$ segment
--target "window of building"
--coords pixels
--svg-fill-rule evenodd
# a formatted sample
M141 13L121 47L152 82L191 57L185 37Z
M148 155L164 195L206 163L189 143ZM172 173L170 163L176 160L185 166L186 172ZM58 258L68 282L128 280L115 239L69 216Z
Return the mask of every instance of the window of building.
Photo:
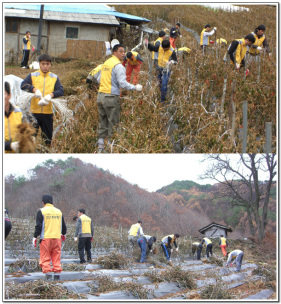
M6 32L16 32L14 33L18 32L18 19L12 18L6 18Z
M66 29L66 38L78 38L78 28L68 27Z

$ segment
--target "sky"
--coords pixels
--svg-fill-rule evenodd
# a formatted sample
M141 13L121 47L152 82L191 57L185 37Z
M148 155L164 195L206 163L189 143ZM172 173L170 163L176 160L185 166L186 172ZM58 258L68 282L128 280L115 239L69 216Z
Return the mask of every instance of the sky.
M207 164L200 162L204 158L204 154L149 154L98 154L23 154L19 155L15 154L11 155L6 154L4 156L3 177L11 174L18 175L27 175L27 171L33 168L37 165L49 159L57 160L60 159L65 160L70 156L81 159L84 162L91 163L104 170L108 170L115 175L119 175L131 184L136 184L141 188L145 189L151 193L163 187L172 183L176 180L190 180L200 184L214 184L214 181L206 179L202 180L198 176L203 174ZM266 179L266 175L260 175L260 179ZM229 156L235 158L239 156L234 154Z

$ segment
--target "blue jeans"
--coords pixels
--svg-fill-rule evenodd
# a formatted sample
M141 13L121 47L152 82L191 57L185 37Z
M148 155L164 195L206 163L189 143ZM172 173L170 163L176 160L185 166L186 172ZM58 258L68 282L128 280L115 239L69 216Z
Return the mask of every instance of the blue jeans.
M169 79L171 72L165 73L162 72L164 71L159 71L158 74L158 79L161 95L161 102L165 102L167 93L167 88Z
M141 258L140 262L142 263L145 262L146 258L146 240L142 238L139 238L137 241L137 243L141 250Z

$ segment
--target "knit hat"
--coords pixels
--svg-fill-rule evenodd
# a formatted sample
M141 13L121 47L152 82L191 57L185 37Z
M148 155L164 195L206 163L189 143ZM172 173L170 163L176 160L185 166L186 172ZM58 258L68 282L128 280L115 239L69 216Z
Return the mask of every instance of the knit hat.
M259 25L257 28L258 30L262 30L265 31L266 29L267 28L263 25Z
M42 202L43 200L44 204L48 204L46 203L51 204L53 204L53 200L52 196L47 194L48 195L43 195L42 198Z
M164 32L163 30L159 32L159 37L164 37L166 35L165 30Z
M210 24L208 24L204 26L206 27L204 28L211 27Z

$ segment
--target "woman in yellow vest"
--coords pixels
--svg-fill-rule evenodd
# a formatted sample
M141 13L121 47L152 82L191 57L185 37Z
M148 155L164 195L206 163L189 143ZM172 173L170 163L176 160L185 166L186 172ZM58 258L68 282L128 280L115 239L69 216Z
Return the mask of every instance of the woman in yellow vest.
M253 31L252 33L255 38L256 39L254 45L253 43L249 49L249 54L252 56L256 56L260 54L260 49L259 51L258 47L262 48L262 47L266 48L266 52L268 53L270 59L271 55L269 47L268 42L264 34L266 28L264 25L260 25L255 29L254 33Z
M127 52L123 62L122 65L125 67L127 63L126 74L126 80L129 84L131 81L131 76L134 69L134 73L133 84L135 85L138 83L139 75L142 63L143 63L143 61L140 55L136 52L132 51L133 52Z
M21 63L21 67L23 68L27 68L28 70L28 63L30 51L31 48L35 48L33 47L35 46L31 45L31 35L30 31L27 31L26 34L23 39L22 50L23 48L23 58Z
M229 247L228 241L226 239L222 234L219 241L219 247L220 245L223 255L225 256L227 255L226 248L227 247Z
M47 273L47 280L49 272L59 273L62 271L60 259L61 257L61 242L65 240L65 236L67 229L65 223L64 218L61 211L53 206L53 199L51 195L43 195L42 198L43 208L39 209L37 213L36 219L36 223L34 235L32 242L34 247L38 246L37 245L37 237L40 236L40 257L39 264L42 269L43 273ZM52 268L50 263L52 262Z
M209 253L210 253L212 257L212 243L210 239L206 237L205 236L202 240L201 244L202 246L204 245L206 246L206 250L207 258L209 258Z
M18 125L22 123L22 112L20 108L12 105L9 101L11 98L11 93L10 84L7 82L5 82L5 152L19 152L19 143L18 141L14 141L17 133L18 131Z
M79 238L78 246L78 250L81 264L86 263L86 261L84 257L84 253L86 249L87 257L87 262L90 263L92 262L91 255L91 243L93 239L94 231L94 227L91 218L85 215L85 209L82 208L78 210L78 217L76 224L75 236L74 241L78 241Z
M179 234L177 233L174 234L165 236L162 240L161 243L161 245L164 255L167 259L169 262L171 253L173 253L172 245L174 244L175 247L177 252L178 252L178 247L176 242L177 241L175 240L179 238Z
M227 52L230 56L231 61L229 62L233 65L236 60L236 68L239 69L245 65L244 58L246 54L248 47L255 43L255 38L252 34L248 34L245 38L239 39L232 41L229 47ZM226 57L223 59L226 60ZM234 58L235 55L235 60Z

